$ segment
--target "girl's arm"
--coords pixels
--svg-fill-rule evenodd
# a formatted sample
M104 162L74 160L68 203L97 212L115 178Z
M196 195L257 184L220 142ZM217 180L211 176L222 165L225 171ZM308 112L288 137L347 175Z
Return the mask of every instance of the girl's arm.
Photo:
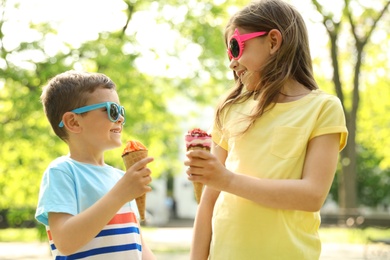
M212 233L212 228L211 223L214 206L220 192L212 189L206 186L203 192L200 204L199 204L197 212L194 223L192 243L190 253L190 260L208 260L211 239Z
M211 223L214 206L220 192L206 186L204 190L202 195L200 204L199 204L194 224L193 232L193 236L190 254L190 259L195 260L208 260L211 239L212 233L212 228ZM227 152L218 146L213 143L212 148L212 152L221 163L224 164L227 154Z
M156 258L152 251L151 250L146 244L143 238L142 233L141 234L142 250L142 260L156 260ZM141 231L141 227L139 225L139 227Z
M187 154L189 160L184 163L190 167L187 171L188 174L193 174L188 178L192 181L198 181L207 185L217 190L222 190L250 200L265 206L274 208L291 210L316 211L320 210L326 198L331 186L336 170L339 151L340 133L323 135L313 138L308 144L307 152L301 179L261 179L228 171L218 160L211 155L197 151L192 151Z

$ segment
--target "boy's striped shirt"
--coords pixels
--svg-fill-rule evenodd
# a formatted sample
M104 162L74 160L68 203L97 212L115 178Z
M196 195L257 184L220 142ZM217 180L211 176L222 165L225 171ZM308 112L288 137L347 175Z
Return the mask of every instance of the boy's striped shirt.
M135 214L131 210L130 206L127 205L122 208L111 220L95 238L75 253L66 257L56 248L51 235L50 230L47 230L49 241L53 256L53 259L57 260L80 259L108 259L112 260L133 259L142 259L142 248L139 227Z

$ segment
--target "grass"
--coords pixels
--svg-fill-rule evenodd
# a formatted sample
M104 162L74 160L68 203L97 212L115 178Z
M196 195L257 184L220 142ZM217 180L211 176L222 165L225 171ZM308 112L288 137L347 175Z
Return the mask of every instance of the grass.
M363 244L367 243L367 238L390 238L390 229L371 228L359 229L350 228L330 227L322 227L319 231L320 237L323 243L338 243L359 244ZM39 241L39 233L37 229L32 228L26 229L28 228L20 229L9 228L7 229L0 229L0 242L34 242ZM153 232L154 228L143 227L143 232Z
M336 243L359 244L366 244L369 238L377 239L386 238L390 238L390 229L385 229L369 227L364 229L349 228L331 227L322 227L319 231L320 236L322 243Z
M8 228L6 229L0 229L0 242L34 242L39 241L39 233L38 229L32 228L23 228L19 229L13 228Z
M40 238L40 232L43 232L35 228L8 228L6 229L0 229L0 242L34 242L41 241ZM153 232L156 228L148 227L142 227L143 232ZM43 240L46 241L46 237L45 234Z

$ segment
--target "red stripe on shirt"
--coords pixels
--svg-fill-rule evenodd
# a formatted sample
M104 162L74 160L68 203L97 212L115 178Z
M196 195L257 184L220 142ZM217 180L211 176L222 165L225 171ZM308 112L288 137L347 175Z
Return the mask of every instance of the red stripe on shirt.
M116 224L120 224L133 223L137 223L137 221L134 213L133 212L129 212L127 213L117 214L112 218L108 224L109 225Z
M50 230L47 230L47 233L49 240L52 240L52 238Z

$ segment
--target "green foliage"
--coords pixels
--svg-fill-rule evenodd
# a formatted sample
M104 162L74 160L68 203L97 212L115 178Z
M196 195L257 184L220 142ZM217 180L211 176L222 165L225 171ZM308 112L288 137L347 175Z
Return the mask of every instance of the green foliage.
M364 74L362 74L363 88L361 99L362 107L359 112L359 126L357 130L357 139L358 143L362 143L366 146L370 147L383 159L380 163L379 167L382 169L390 168L390 130L390 114L386 112L390 110L390 90L389 86L390 78L390 65L389 60L384 57L383 53L388 53L382 46L370 46L368 50L371 55L367 55ZM388 42L388 47L390 47L390 35L387 36Z
M37 187L40 181L40 177L47 163L53 155L57 154L61 147L53 141L53 137L47 123L39 100L40 92L40 84L47 79L40 75L39 63L35 72L21 70L21 69L16 70L11 63L9 67L2 71L5 80L3 88L0 93L0 106L1 110L0 117L1 126L0 130L1 140L0 152L2 160L0 162L0 187L1 191L0 202L0 208L29 206L36 206L36 201Z
M178 31L182 37L182 40L172 47L172 55L180 57L180 54L183 53L189 44L197 45L202 51L199 57L200 69L196 71L191 71L191 76L184 79L177 85L181 95L185 95L199 104L216 104L218 97L229 88L232 82L226 79L226 75L230 71L228 67L228 61L224 39L223 30L229 16L227 12L228 8L231 4L226 2L219 5L209 2L200 0L192 1L187 1L174 0L159 4L160 16L156 18L162 22L170 24L171 28ZM182 23L175 23L174 19L167 21L164 11L169 7L178 12L185 12L185 16Z
M383 158L379 158L375 156L375 152L368 149L362 149L359 151L358 174L358 191L360 203L367 206L376 206L381 204L386 206L390 205L390 191L389 187L390 183L390 168L382 170L379 166Z
M7 228L9 229L4 229L0 230L0 242L35 242L40 239L38 238L40 237L38 229L31 229L23 228L25 229L17 228Z
M154 177L158 177L169 172L178 172L179 162L177 161L178 149L176 139L181 130L176 125L177 116L169 113L168 108L169 100L176 95L174 87L168 79L160 78L153 78L149 76L141 74L135 68L134 61L137 56L133 54L126 54L122 51L125 44L131 44L132 38L129 36L114 33L109 36L102 34L96 41L85 43L77 50L81 54L88 53L88 56L80 55L79 60L85 67L96 68L98 72L106 74L116 83L118 94L121 100L121 104L126 108L126 122L123 132L123 142L133 138L139 139L148 147L150 155L156 158L155 162L151 166ZM121 150L116 149L107 153L106 159L108 163L124 169L121 157Z
M382 169L379 166L384 158L379 156L375 150L359 145L357 152L357 171L358 201L360 206L372 207L376 207L380 205L385 205L386 206L390 205L390 189L388 188L390 184L390 168ZM333 199L337 201L338 199L338 188L339 182L337 177L338 172L333 183L330 193Z
M335 200L342 196L343 207L356 208L355 198L363 205L374 207L382 203L388 203L386 198L387 194L385 187L377 183L379 181L387 183L387 178L390 160L388 154L390 154L389 145L390 140L388 130L390 119L386 112L390 105L390 97L388 88L389 76L387 72L390 67L386 55L390 40L389 35L386 30L390 18L388 10L389 1L378 1L374 4L357 0L344 2L341 6L347 5L343 12L338 13L339 8L330 9L324 2L320 6L319 1L311 0L323 18L323 23L330 36L337 37L334 47L333 62L337 62L338 67L331 67L334 71L333 76L338 76L342 86L338 94L343 94L343 105L346 111L347 124L349 128L350 136L348 147L342 152L343 170L339 170L331 192ZM349 185L339 188L344 190L338 195L338 179L341 175ZM325 63L320 60L316 60L314 65L317 73L321 73L321 68ZM337 86L337 79L330 84ZM326 75L318 75L323 79ZM325 79L321 83L327 85ZM327 80L333 80L329 75ZM355 193L355 183L357 188L357 193ZM359 75L354 74L359 71ZM353 164L357 160L357 165Z
M32 219L34 219L35 209L33 208L11 208L11 209L7 211L6 217L9 227L30 227L35 226L36 222Z

